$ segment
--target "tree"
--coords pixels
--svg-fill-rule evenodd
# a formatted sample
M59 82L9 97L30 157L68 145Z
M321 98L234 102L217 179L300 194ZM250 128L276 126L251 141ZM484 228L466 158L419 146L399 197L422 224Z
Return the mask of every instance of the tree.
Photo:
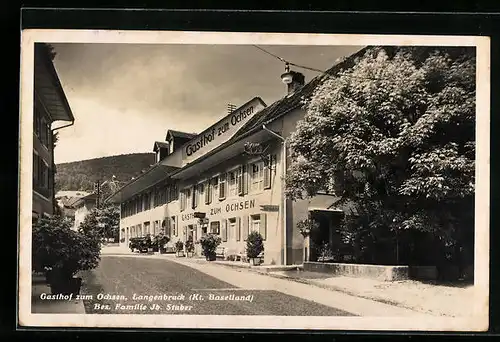
M100 239L106 239L113 238L118 241L120 214L119 209L115 206L108 206L100 209L94 208L85 218L78 228L81 233L88 235L96 236Z
M312 196L321 190L341 196L341 202L351 202L356 211L345 213L344 232L347 240L354 245L359 245L358 253L374 256L388 250L375 246L393 245L403 236L407 237L415 232L430 233L445 247L462 247L470 249L473 235L475 150L475 57L473 49L448 48L432 51L427 48L372 48L348 70L341 71L337 76L327 78L305 102L306 115L297 125L297 131L290 136L292 164L286 180L288 196L294 200ZM379 255L379 260L391 257Z

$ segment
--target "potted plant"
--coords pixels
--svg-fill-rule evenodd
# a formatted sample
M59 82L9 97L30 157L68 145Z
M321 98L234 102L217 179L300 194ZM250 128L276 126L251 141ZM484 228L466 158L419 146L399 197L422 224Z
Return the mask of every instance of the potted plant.
M193 239L192 237L189 237L185 245L186 249L187 257L193 257L194 255L194 248L195 250Z
M206 234L201 237L200 242L202 250L204 255L208 261L212 261L216 260L216 250L218 246L219 246L221 242L221 238L217 235L213 234Z
M165 235L162 233L161 233L155 237L155 241L154 243L156 247L157 251L159 251L160 254L164 254L166 253L166 249L165 245L170 241L169 237Z
M246 253L250 263L252 266L260 265L262 259L258 256L264 251L264 247L262 235L256 231L252 231L248 236L246 243Z
M319 223L316 221L310 218L306 219L302 219L297 222L297 227L302 235L306 237L310 235L311 231L319 228Z
M33 226L32 235L32 263L34 271L45 271L47 281L51 288L52 294L79 294L82 281L81 277L74 277L80 271L92 269L98 266L100 258L100 238L94 234L86 234L71 230L71 224L63 218L59 216L43 217Z
M184 257L184 243L180 240L178 240L175 244L176 252L176 256L179 257Z

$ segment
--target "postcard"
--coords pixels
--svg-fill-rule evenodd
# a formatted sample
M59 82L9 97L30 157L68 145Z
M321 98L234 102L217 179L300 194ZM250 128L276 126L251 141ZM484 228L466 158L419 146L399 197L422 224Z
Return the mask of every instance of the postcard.
M275 329L413 331L485 331L489 326L489 188L490 42L488 37L459 36L420 36L162 31L23 30L21 64L18 327Z

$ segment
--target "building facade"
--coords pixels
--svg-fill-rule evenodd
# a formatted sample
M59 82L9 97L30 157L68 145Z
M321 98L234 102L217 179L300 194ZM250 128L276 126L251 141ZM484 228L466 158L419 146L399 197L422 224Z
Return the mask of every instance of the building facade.
M304 75L291 71L288 93L280 100L267 107L260 98L254 98L199 134L183 134L187 139L176 145L174 141L175 135L167 131L166 143L155 143L155 153L167 153L157 157L158 162L150 169L115 192L109 199L121 206L120 239L126 247L130 238L163 232L171 237L171 242L193 238L196 254L202 252L198 240L203 234L210 233L219 235L226 255L245 253L247 235L252 231L259 231L264 238L264 264L297 264L309 259L308 243L297 228L298 221L313 216L320 222L323 241L332 241L343 209L335 207L336 197L328 194L319 194L312 199L291 202L285 195L284 181L290 160L286 139L294 132L298 121L304 118L303 98L309 96L324 79L321 75L304 85ZM355 54L345 62L334 66L329 72L335 73L355 58Z
M88 195L77 199L71 206L74 210L74 219L73 230L78 230L79 226L83 222L85 218L96 206L97 199L97 195L93 193Z
M33 128L33 198L32 202L33 206L32 211L33 221L44 215L52 215L56 208L56 204L54 188L55 165L54 161L55 131L63 126L56 128L52 127L54 122L59 121L74 122L74 118L61 85L52 61L52 53L47 45L35 43L34 70L34 99Z

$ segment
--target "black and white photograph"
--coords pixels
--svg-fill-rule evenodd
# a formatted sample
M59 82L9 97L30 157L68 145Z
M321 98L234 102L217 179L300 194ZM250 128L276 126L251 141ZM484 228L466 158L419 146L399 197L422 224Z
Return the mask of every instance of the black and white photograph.
M22 35L21 64L19 251L19 322L20 326L59 327L401 330L442 331L485 331L489 325L489 39L484 37L241 33L149 31L24 30Z

